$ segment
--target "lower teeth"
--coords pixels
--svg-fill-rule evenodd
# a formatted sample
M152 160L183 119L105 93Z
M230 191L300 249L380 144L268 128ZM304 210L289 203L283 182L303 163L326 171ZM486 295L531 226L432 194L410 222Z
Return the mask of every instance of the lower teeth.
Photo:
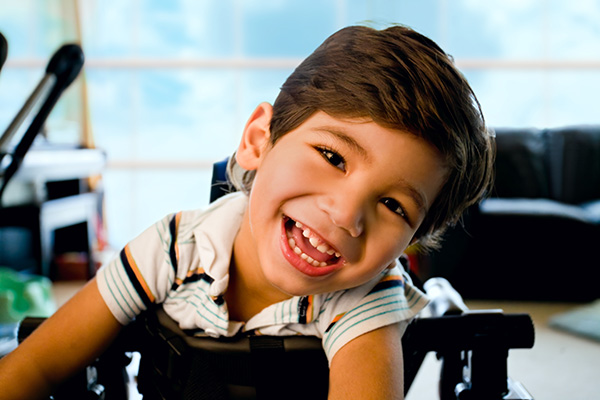
M288 238L288 242L289 246L293 249L294 253L298 254L304 260L315 267L326 267L328 264L325 262L320 262L316 260L304 253L302 251L297 245L296 247L295 240L292 238Z
M296 244L295 240L292 236L289 230L286 229L288 240L289 245L292 250L303 259L315 267L325 267L329 265L327 262L320 262L316 260L304 253L302 251ZM336 258L338 258L342 255L336 252L332 252L332 254L329 254L331 252L326 252L330 255L335 255ZM289 219L289 221L293 220ZM296 225L298 224L296 221Z

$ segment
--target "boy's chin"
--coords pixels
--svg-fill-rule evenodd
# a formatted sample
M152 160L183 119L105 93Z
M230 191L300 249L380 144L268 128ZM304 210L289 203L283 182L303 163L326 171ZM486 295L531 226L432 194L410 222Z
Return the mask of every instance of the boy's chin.
M310 289L305 287L300 287L297 285L290 285L289 282L275 282L271 281L271 285L277 290L290 298L293 297L304 296L313 294L317 293L312 293Z
M308 285L302 285L297 279L281 277L280 279L268 279L272 287L284 295L290 298L293 297L298 297L310 295L314 295L326 292L326 290L319 290L318 288Z
M275 289L289 297L299 297L311 295L316 295L333 292L346 289L349 289L355 286L340 287L329 284L329 285L318 284L302 283L301 278L297 278L283 277L280 282L278 279L269 280L270 283Z

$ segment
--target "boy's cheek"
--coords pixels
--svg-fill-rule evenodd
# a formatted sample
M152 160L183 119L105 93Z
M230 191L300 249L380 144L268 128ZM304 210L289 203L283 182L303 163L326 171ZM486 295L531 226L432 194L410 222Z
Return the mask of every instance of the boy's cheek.
M263 178L267 180L271 189L281 193L288 192L316 190L327 187L333 182L331 176L324 170L316 165L313 161L304 159L299 159L292 154L288 157L281 157L271 160L272 163L278 163L275 166L271 165L271 172L264 174Z

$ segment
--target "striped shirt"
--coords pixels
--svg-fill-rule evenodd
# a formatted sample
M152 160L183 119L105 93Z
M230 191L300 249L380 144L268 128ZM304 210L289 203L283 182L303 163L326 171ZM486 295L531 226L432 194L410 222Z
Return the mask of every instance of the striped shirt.
M233 244L247 206L247 197L240 193L233 193L214 202L206 210L186 211L165 217L128 244L111 262L101 268L97 276L99 290L108 307L119 322L124 326L152 304L161 303L166 313L184 329L197 331L199 335L217 336L233 336L241 331L267 335L312 335L322 338L324 348L330 363L337 351L352 339L372 330L395 323L407 324L427 303L426 296L413 286L399 263L365 284L355 288L317 295L297 296L269 306L245 323L230 320L224 299Z

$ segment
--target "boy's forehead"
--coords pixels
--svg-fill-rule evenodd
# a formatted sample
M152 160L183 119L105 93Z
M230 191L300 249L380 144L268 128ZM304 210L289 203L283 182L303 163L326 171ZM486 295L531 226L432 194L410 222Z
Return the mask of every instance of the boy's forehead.
M317 111L301 125L313 131L330 133L342 140L347 142L354 147L357 141L351 137L354 136L359 138L365 135L373 134L379 130L384 130L399 134L409 134L421 138L421 136L414 133L401 127L392 127L385 125L379 123L368 116L355 117L347 116L334 116L323 111ZM372 124L368 129L359 129L364 125Z

